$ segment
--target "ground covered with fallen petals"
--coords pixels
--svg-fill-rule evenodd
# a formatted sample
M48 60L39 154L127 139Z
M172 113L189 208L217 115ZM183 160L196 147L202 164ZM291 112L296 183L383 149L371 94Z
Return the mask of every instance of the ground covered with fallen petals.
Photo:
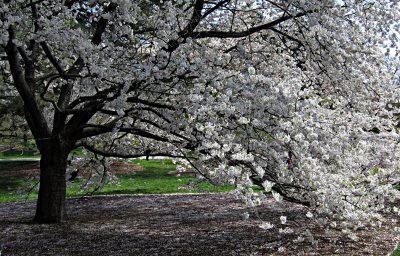
M398 239L398 235L394 229L400 221L399 216L386 215L388 222L376 230L368 228L355 231L358 238L354 241L339 228L328 233L305 215L307 210L302 207L284 203L277 203L271 199L258 208L248 208L231 193L215 194L165 195L100 196L68 200L68 221L60 224L46 225L32 224L30 220L34 214L35 202L0 204L0 247L1 255L272 255L386 255L393 250ZM283 229L288 226L280 224L279 219L282 215L287 216L287 223L293 229L293 233L280 233L278 229ZM302 234L306 238L301 242L292 242L307 229L314 233L314 242ZM258 226L267 220L276 226L271 229L263 229ZM246 212L250 213L248 219L243 218Z

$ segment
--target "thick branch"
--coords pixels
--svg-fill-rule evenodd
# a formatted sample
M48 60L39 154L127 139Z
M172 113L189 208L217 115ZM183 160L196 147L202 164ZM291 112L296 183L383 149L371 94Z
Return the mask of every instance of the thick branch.
M98 45L101 43L102 39L103 38L101 38L107 26L109 20L102 18L101 17L97 24L96 30L92 39L92 43L96 45ZM105 10L104 12L107 13L115 10L117 6L117 4L113 3L109 5L108 5Z
M41 42L40 44L46 55L46 56L52 64L56 69L61 76L65 73L63 69L56 58L54 56L51 52L51 51L46 42Z
M306 11L308 12L303 12L296 15L292 16L285 15L280 18L265 24L257 26L250 28L247 30L237 32L231 31L207 31L193 32L190 36L193 38L211 38L209 37L218 38L238 38L245 37L263 30L271 29L275 26L286 21L291 19L296 18L302 17L310 13L315 12L313 11Z
M95 95L89 96L83 96L78 98L72 102L68 105L68 109L72 109L81 104L84 102L93 102L101 100L106 101L104 100L108 100L110 101L114 99L119 96L120 96L120 88L111 87L97 92ZM109 93L112 93L113 95L112 97L108 97Z
M88 110L85 112L77 113L70 119L66 125L66 129L69 133L79 133L74 135L78 137L77 139L80 139L79 132L82 128L78 128L86 124L96 113L99 110L104 106L104 102L99 102L95 104L89 104L91 105L84 107Z
M202 19L203 19L212 13L225 4L230 2L232 0L225 0L218 2L216 5L208 10L203 14Z
M131 158L150 157L157 157L157 156L173 158L184 158L184 156L171 154L166 152L164 153L147 153L145 152L141 154L131 154L116 152L112 152L96 148L92 146L87 144L83 144L82 146L86 149L91 152L102 156L109 157L127 158Z
M88 102L86 106L88 111L78 113L72 118L68 124L74 127L79 126L84 123L85 123L96 113L98 109L101 109L101 102L95 101L93 102ZM73 83L67 83L62 86L59 99L57 104L59 109L63 110L63 109L67 108L71 98L72 92L74 86ZM102 40L102 36L106 29L108 22L108 20L101 18L97 24L96 30L93 36L92 41L93 45L99 45ZM59 130L64 128L67 115L61 111L56 111L54 122L54 127ZM79 57L74 64L72 69L67 72L68 75L78 75L84 65L83 58ZM106 13L112 11L116 9L117 5L113 3L108 6L105 10Z
M183 38L184 37L194 30L198 25L200 22L202 18L202 14L201 13L203 9L204 5L204 0L196 0L194 7L193 13L190 21L183 31L180 32L180 34Z
M50 136L50 131L46 121L43 115L43 111L42 110L37 103L34 95L31 90L29 85L25 79L23 70L20 64L20 60L18 56L18 50L15 44L12 42L15 38L15 34L11 25L8 30L9 34L9 40L5 48L6 54L7 54L12 76L14 81L14 85L18 92L24 102L25 110L25 114L29 125L32 132L36 139L46 138Z
M194 7L192 16L189 22L185 28L179 33L179 36L185 39L186 38L193 33L194 29L197 27L200 22L202 18L202 14L201 13L203 9L204 5L204 0L196 0ZM168 43L168 49L165 49L169 52L173 52L176 49L178 48L180 43L176 40L170 40Z
M80 135L79 139L81 139L96 136L107 133L112 132L115 128L114 126L92 125L89 124L82 128L83 129ZM126 128L119 128L118 131L121 132L125 132L151 139L162 142L170 142L170 140L166 138L153 134L148 131L137 128L128 128L124 127Z

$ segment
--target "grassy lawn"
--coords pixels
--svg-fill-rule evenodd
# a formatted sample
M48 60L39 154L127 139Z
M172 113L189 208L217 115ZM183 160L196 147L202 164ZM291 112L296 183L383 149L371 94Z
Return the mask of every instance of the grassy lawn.
M26 182L23 178L17 177L6 177L0 176L0 203L5 202L23 201L25 197L22 194L20 190L24 187Z
M400 242L399 242L396 249L391 253L391 256L400 256Z
M0 159L6 159L4 160L15 159L25 159L29 158L40 159L40 155L23 154L21 155L6 155L0 156Z
M116 180L107 182L102 189L95 192L94 195L132 194L157 194L180 193L218 192L231 191L234 188L229 186L217 187L207 182L203 182L189 188L188 184L195 180L195 177L186 176L178 177L168 174L169 171L174 171L176 166L169 160L133 160L132 163L143 166L144 170L121 175L118 175ZM18 177L2 176L1 170L5 170L19 164L18 162L0 162L0 202L11 202L29 200L35 200L37 197L37 185L28 196L27 193L37 182L35 179L29 180L23 177ZM91 192L95 184L87 189L81 189L86 182L85 177L71 182L67 182L67 197L79 197Z
M19 150L8 150L10 151L0 152L0 160L5 159L3 160L14 159L24 159L29 158L40 159L40 153L36 150L27 150L23 151ZM82 155L82 153L81 149L74 149L70 154Z

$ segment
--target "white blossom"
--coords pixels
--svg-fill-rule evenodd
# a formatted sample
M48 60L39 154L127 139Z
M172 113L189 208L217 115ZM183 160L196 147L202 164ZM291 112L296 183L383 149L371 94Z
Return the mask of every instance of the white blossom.
M259 225L259 227L266 230L271 229L275 226L269 222L263 222L263 223Z
M307 219L308 218L312 218L313 216L313 214L312 213L308 211L306 214Z
M68 149L85 144L107 151L111 155L143 155L147 149L155 154L178 157L189 161L187 165L193 167L199 175L216 183L235 185L246 201L253 205L263 201L254 195L253 186L260 186L278 202L287 199L312 206L305 216L319 220L319 216L328 216L322 220L336 228L335 218L378 225L387 199L400 196L392 185L399 181L400 171L398 161L400 150L397 122L399 95L399 38L394 31L398 25L399 4L395 1L347 1L344 9L342 1L321 0L291 1L284 8L289 15L283 20L281 2L255 1L251 3L228 1L222 6L204 3L201 20L194 22L192 1L146 1L142 4L125 1L90 1L93 6L76 4L70 7L63 1L37 1L37 23L32 21L32 8L25 8L15 0L5 4L0 8L0 46L14 47L14 51L4 51L0 65L4 81L0 89L1 97L18 96L22 88L36 88L25 93L22 99L37 107L26 110L39 119L34 124L43 134L55 132L58 137L68 136ZM13 124L24 123L24 118L9 114L1 117L2 130L15 131ZM14 77L30 64L25 62L36 56L35 64L32 68L32 77ZM101 18L107 22L99 37L97 25ZM47 45L52 55L38 47L28 47L34 40L38 46ZM269 22L277 22L279 30L263 29ZM13 84L23 78L29 87ZM58 111L64 111L66 117L61 119ZM227 10L236 10L234 19ZM115 3L115 9L107 10L111 3Z
M272 191L273 198L278 202L281 202L282 201L282 197L278 192Z
M248 73L251 75L255 75L256 72L254 67L248 67Z

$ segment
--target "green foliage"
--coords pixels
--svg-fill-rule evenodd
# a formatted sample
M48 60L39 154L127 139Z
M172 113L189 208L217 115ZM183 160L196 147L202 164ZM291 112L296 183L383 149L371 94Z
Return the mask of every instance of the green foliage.
M257 133L264 138L270 140L268 141L273 141L274 139L272 136L265 131L261 129L256 129Z
M371 175L377 175L380 171L380 169L378 168L376 168L372 170Z

